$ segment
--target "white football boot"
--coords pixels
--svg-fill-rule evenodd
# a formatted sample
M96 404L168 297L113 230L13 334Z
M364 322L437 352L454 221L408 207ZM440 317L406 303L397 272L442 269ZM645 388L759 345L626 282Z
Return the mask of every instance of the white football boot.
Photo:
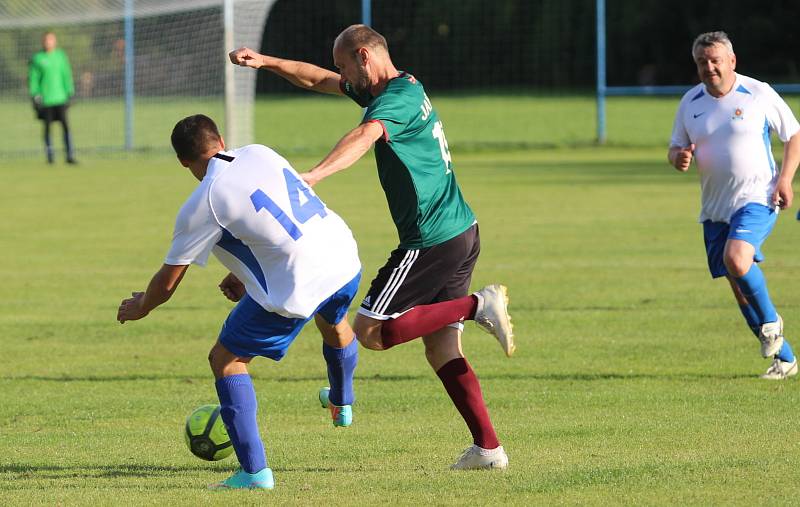
M469 470L492 469L506 469L508 466L508 458L502 446L490 450L484 449L476 445L472 445L463 452L456 463L451 466L451 470Z
M479 291L474 293L478 300L477 308L474 320L485 331L495 336L508 358L514 353L515 347L513 336L513 328L507 308L509 299L506 286L495 284L484 287Z
M778 314L778 320L775 322L766 323L761 326L759 333L759 339L761 343L761 351L762 357L767 358L772 357L779 352L783 344L784 339L783 332L783 323L782 319Z
M775 358L767 371L759 378L773 380L783 380L789 377L797 375L798 371L798 363L796 357L793 362L784 362L777 358Z

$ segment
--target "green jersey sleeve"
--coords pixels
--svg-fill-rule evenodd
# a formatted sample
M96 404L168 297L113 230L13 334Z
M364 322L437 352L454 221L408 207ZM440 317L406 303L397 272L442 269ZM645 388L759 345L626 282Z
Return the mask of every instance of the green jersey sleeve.
M384 140L389 141L400 136L408 130L410 125L415 118L419 110L413 100L404 93L392 93L379 95L369 107L364 117L364 121L380 121L384 128Z

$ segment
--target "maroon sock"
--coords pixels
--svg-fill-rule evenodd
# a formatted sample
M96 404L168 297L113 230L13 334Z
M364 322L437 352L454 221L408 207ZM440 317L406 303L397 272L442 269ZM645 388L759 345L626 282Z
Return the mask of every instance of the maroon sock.
M485 405L477 377L466 359L462 357L450 361L440 368L437 372L447 392L458 410L464 419L472 435L475 444L485 449L494 449L500 445L489 417L488 411Z
M470 295L458 299L427 305L420 305L414 307L397 318L385 321L381 327L382 341L384 349L424 336L443 328L452 323L462 320L473 320L477 307L477 297Z

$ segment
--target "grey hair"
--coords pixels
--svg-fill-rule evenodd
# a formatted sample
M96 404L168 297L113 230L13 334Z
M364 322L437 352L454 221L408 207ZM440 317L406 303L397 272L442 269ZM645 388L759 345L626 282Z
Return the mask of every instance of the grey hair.
M728 50L729 54L734 54L733 47L728 35L723 31L715 31L711 32L708 32L698 35L694 41L692 47L692 57L698 48L706 48L718 44L723 46Z

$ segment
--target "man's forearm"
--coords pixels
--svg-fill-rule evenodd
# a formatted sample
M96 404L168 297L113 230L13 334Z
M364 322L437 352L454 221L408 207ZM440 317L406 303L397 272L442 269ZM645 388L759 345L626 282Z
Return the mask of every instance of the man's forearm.
M800 164L800 132L797 132L784 146L784 154L781 166L781 170L780 179L791 183L793 179L799 164Z
M142 299L142 310L147 313L169 300L180 282L188 266L172 266L164 265L153 277L150 282Z
M335 90L331 90L324 86L327 80L332 78L338 80L338 74L310 63L292 60L287 60L266 55L262 55L260 68L270 71L282 77L296 86L314 91L330 93L335 93Z
M366 123L361 125L344 136L327 156L310 171L316 183L328 176L351 166L363 156L372 146L379 136L381 128L373 123Z

